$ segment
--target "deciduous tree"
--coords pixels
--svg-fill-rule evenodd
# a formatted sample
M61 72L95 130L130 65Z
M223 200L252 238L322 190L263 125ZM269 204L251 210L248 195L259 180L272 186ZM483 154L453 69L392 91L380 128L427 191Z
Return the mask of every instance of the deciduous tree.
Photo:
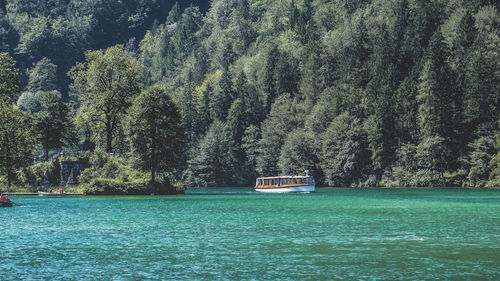
M41 111L34 114L35 122L35 127L38 137L39 142L41 143L44 149L45 160L49 160L49 149L60 149L65 145L69 146L77 144L78 139L74 124L69 118L69 109L67 105L62 102L61 95L56 91L49 91L47 92L41 92L40 99Z
M122 45L117 45L104 50L86 52L86 63L80 63L71 70L70 75L81 92L80 99L82 104L78 114L80 119L84 122L92 125L93 132L98 139L104 139L96 144L105 147L106 152L112 153L116 145L114 141L116 136L122 131L122 122L128 108L133 100L140 92L142 80L141 66L131 53L125 51Z
M14 178L16 169L24 166L28 164L32 158L36 142L35 135L33 128L33 123L29 116L4 100L0 99L0 168L4 171L7 176L8 186L10 187Z

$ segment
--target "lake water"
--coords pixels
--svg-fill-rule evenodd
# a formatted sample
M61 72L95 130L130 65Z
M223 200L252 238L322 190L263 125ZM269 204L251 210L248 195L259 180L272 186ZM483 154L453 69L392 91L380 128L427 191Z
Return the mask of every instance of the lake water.
M270 280L281 279L304 280L361 279L365 280L466 279L481 279L500 280L500 191L420 190L383 190L321 189L313 194L295 194L281 195L257 194L249 189L204 189L188 191L197 195L175 196L37 198L33 197L12 197L21 207L0 209L0 280L96 280L197 279L239 280L244 279Z

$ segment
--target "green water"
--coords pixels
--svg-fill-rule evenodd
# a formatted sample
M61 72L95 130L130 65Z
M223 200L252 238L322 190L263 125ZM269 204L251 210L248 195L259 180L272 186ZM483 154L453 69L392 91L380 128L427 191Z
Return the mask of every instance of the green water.
M0 209L0 280L131 280L164 279L273 280L278 279L309 280L356 279L370 280L461 279L481 279L500 280L500 191L416 190L372 190L322 189L313 194L298 194L280 195L256 194L249 190L217 189L214 194L202 194L208 190L191 190L195 195L163 197L88 197L54 198L12 197L21 207Z

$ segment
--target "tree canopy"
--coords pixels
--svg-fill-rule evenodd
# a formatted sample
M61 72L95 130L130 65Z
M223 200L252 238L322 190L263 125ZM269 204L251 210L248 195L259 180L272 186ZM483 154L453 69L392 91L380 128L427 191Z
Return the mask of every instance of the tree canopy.
M81 92L80 98L81 106L79 113L80 121L90 124L93 132L96 138L100 138L105 140L104 145L106 152L111 153L121 148L120 139L123 135L123 119L134 98L140 93L142 81L141 70L141 66L131 53L125 50L122 45L117 45L101 51L89 51L86 55L86 62L77 64L71 71L70 75L74 81L75 85Z
M61 101L68 104L81 140L84 134L99 148L120 158L122 163L151 172L172 170L172 177L197 186L234 185L252 185L255 177L294 173L307 167L321 184L347 186L500 186L499 147L495 140L500 136L500 6L497 1L455 1L379 0L357 1L291 0L280 1L250 0L183 1L175 4L170 1L69 1L8 0L0 15L0 50L6 52L0 55L0 95L32 116L47 114L41 103L42 92L56 90L61 93ZM179 111L183 149L177 152L173 162L155 168L151 156L152 147L144 146L164 116L145 113L168 103L166 95Z
M151 181L154 182L156 173L160 171L172 171L178 164L181 158L183 135L181 124L181 116L178 108L167 94L165 90L158 86L151 86L140 94L134 101L128 112L128 122L127 127L132 145L133 151L139 154L143 162L142 166L151 172Z

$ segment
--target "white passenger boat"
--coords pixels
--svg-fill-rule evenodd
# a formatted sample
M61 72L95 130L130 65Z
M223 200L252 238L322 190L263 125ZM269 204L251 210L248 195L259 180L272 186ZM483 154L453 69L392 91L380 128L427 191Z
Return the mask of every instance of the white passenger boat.
M38 191L38 195L41 196L64 196L68 194L64 193L64 189L62 188L61 188L56 192L48 192Z
M299 175L295 176L287 176L267 177L263 177L257 178L255 187L255 191L259 192L268 193L293 193L295 192L304 193L315 192L315 182L313 177L308 174L309 171L306 171L306 175L304 176Z

